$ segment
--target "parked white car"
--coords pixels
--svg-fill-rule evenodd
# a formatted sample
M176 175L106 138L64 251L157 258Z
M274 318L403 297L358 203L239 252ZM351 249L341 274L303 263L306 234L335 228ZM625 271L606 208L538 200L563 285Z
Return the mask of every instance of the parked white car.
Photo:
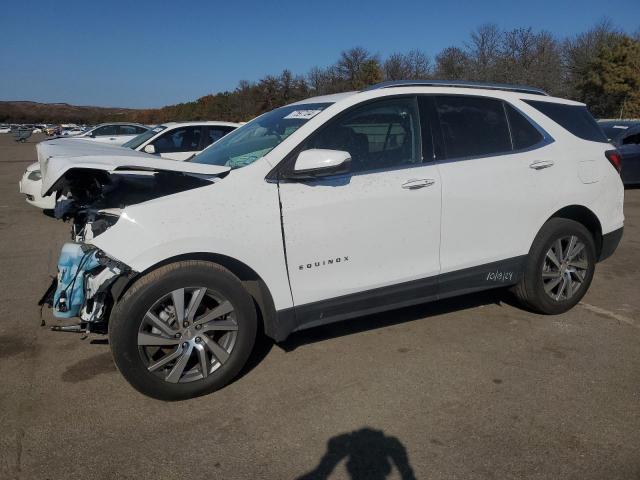
M26 202L41 209L53 209L55 205L55 195L51 195L43 196L41 192L42 188L42 177L40 169L40 164L37 162L28 166L21 179L19 182L19 192L25 195Z
M159 125L123 144L123 146L139 151L160 156L164 158L183 161L193 156L224 136L239 127L239 123L213 121L195 121L191 122L172 122Z
M70 136L69 140L84 140L103 143L107 143L115 146L119 146L137 136L149 130L149 127L143 125L132 123L114 122L116 123L106 123L98 125L86 131L84 131L78 127L70 130L64 130L61 136Z
M29 165L19 183L19 191L25 195L27 203L42 209L53 209L55 204L55 195L43 196L40 168L40 161L55 156L80 157L84 155L111 154L115 149L122 148L128 152L132 150L173 160L185 160L195 155L239 126L239 123L210 121L200 121L198 122L174 122L160 125L139 135L120 147L108 144L77 140L73 142L57 139L40 142L36 147L38 162Z
M62 126L61 124L61 129L60 136L67 137L74 137L79 135L85 132L85 130L80 127L75 125L63 124Z
M11 133L11 127L6 127L2 126L4 127L0 127L0 134L6 134Z
M50 157L42 166L44 193L60 192L55 215L73 219L73 242L63 246L57 279L45 299L58 317L81 317L77 329L107 334L117 368L136 389L155 398L176 400L211 392L233 380L250 356L258 328L279 342L292 332L370 313L496 287L510 287L527 307L548 315L568 311L584 296L594 275L596 263L614 253L623 232L623 194L619 158L583 104L551 97L533 88L448 82L388 82L363 91L313 98L270 111L226 136L189 162L98 155L76 159Z

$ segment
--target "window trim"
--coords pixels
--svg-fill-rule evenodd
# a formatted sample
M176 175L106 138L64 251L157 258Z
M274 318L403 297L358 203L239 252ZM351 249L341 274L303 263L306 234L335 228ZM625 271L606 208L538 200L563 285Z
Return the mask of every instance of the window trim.
M354 171L332 175L328 175L316 178L306 179L303 182L310 182L347 177L373 174L431 165L436 161L434 157L426 161L424 155L424 143L422 139L424 132L421 107L418 94L399 94L397 95L388 95L377 97L363 101L349 107L330 118L323 124L304 138L265 176L265 181L272 181L284 183L299 183L304 180L290 179L286 177L293 172L293 166L297 157L302 150L303 145L311 138L334 121L339 121L344 117L349 115L355 110L373 103L384 101L402 99L414 99L418 120L418 127L416 131L419 136L420 145L419 149L422 160L420 163L399 165L368 170Z

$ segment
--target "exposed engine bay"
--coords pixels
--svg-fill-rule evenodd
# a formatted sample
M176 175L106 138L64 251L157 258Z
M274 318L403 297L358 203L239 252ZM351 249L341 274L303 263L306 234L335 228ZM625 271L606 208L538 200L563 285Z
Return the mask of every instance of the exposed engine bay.
M105 231L116 223L123 209L127 206L211 184L212 180L179 172L159 172L123 171L111 172L89 169L72 169L56 182L52 190L58 190L53 216L66 221L72 221L72 240L79 242L88 241Z

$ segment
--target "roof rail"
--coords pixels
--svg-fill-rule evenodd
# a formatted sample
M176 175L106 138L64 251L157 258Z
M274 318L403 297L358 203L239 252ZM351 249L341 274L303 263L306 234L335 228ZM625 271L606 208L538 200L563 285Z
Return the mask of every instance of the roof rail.
M471 88L495 90L501 90L522 93L548 96L548 93L543 90L538 88L520 85L515 85L496 83L490 83L459 80L393 80L379 83L366 88L365 91L385 88L407 86L431 86L448 87Z

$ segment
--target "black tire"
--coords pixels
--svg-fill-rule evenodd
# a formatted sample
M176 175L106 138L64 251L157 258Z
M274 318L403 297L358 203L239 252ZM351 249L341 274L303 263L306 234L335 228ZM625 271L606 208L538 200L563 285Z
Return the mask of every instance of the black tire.
M109 340L114 361L118 369L129 383L136 389L146 395L160 400L171 401L187 399L210 393L223 387L234 379L248 360L255 342L257 327L257 319L253 300L237 277L220 265L203 261L182 261L164 266L145 275L134 283L114 307L109 324ZM234 320L237 324L237 332L234 344L228 359L206 377L184 383L171 383L149 371L138 345L138 335L144 318L148 310L160 299L177 289L198 286L218 292L232 304L234 311Z
M513 292L517 298L524 307L539 313L548 314L559 314L568 311L580 301L588 289L594 275L596 260L596 249L594 240L591 233L581 224L572 220L561 218L552 218L540 230L533 243L527 258L523 276L518 284L514 287ZM588 263L583 280L579 287L575 289L570 297L557 300L545 291L543 279L543 271L545 259L547 253L556 240L569 237L575 235L584 245L585 259Z

